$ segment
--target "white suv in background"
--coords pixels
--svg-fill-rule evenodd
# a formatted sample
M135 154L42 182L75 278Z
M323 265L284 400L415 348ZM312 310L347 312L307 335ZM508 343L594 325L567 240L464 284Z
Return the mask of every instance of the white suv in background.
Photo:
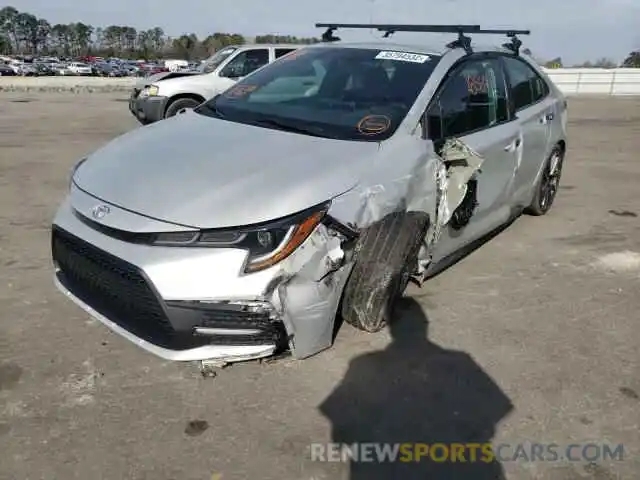
M228 89L238 81L258 69L299 48L303 45L281 44L254 44L230 46L221 49L200 65L197 71L180 71L159 73L143 79L135 86L130 97L129 108L132 114L143 124L149 124L175 115L180 111L193 109L206 100Z

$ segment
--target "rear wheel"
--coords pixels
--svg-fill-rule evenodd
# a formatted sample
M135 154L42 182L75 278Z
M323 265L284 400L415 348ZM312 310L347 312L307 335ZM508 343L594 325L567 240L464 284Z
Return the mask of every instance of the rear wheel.
M365 230L357 243L355 264L344 292L341 313L344 321L357 328L369 332L376 332L382 329L391 321L395 304L406 288L411 274L417 265L417 256L428 225L427 215L416 212L398 212L389 215Z
M531 205L524 212L533 216L540 216L546 214L550 209L555 199L559 186L562 171L564 156L564 151L560 146L556 146L549 157L546 162Z
M193 98L180 98L170 103L167 109L165 115L165 119L173 116L184 110L191 110L198 106L201 102Z

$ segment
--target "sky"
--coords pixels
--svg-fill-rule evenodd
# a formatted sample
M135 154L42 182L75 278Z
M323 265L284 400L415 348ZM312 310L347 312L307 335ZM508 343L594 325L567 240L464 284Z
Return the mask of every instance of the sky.
M531 29L532 35L521 40L534 54L547 60L560 56L566 65L606 57L621 62L631 50L640 50L640 0L347 0L300 0L237 0L227 1L193 0L188 1L126 0L6 0L5 3L56 23L80 21L96 26L127 25L142 29L160 26L171 36L194 32L202 37L217 31L243 34L249 36L268 33L304 36L319 36L321 32L314 28L315 22L380 23L480 24L485 28L508 28ZM438 45L450 38L432 34L405 33L394 35L394 41ZM351 32L345 30L338 35L344 40L369 40L380 35L368 30ZM482 43L502 43L502 38L485 39Z

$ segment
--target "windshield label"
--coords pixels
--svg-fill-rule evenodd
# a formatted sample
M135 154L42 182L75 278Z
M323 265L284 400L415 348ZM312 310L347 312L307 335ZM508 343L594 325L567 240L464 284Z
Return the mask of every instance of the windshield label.
M382 115L368 115L363 118L358 122L357 127L358 131L364 135L377 135L383 133L389 129L391 125L391 120L389 117Z
M381 51L376 55L375 59L386 60L391 60L408 62L415 63L424 63L429 60L430 60L430 56L421 54L410 53L406 52L394 51Z

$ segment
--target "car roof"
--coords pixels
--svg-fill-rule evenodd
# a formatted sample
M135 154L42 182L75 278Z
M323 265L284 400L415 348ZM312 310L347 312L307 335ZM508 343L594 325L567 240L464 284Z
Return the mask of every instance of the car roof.
M340 48L355 48L377 50L385 50L402 51L430 55L443 55L453 50L458 50L449 48L445 46L439 48L429 45L414 43L399 43L383 41L365 42L350 42L336 41L309 45L310 47L319 48L325 47ZM504 53L513 55L513 52L501 46L486 44L472 44L473 52L493 52Z
M352 48L378 50L384 50L405 51L413 53L432 55L440 55L444 53L444 50L425 45L388 42L383 42L379 41L375 42L345 42L340 41L336 42L331 42L314 44L309 46L316 48L330 47L331 48Z

